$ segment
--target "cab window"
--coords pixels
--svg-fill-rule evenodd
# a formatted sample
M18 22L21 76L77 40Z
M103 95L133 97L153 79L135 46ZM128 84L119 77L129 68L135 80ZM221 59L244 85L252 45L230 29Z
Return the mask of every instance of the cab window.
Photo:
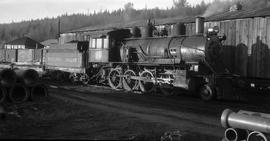
M90 48L96 48L100 49L104 48L108 48L108 38L91 38L90 41Z

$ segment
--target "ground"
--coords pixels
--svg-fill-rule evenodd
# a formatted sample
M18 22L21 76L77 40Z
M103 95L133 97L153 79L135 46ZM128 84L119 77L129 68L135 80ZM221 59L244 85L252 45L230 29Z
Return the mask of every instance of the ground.
M164 124L156 123L146 122L135 117L130 117L111 112L106 112L68 102L51 97L47 97L39 101L13 105L5 105L7 113L6 119L1 119L0 123L0 138L5 139L79 139L102 140L152 140L160 140L166 131L176 131L178 130ZM191 140L197 137L187 133L181 132L182 138L188 138L185 140Z
M85 87L79 86L51 86L49 96L37 101L30 101L20 104L5 103L4 107L7 113L6 118L0 120L0 139L78 139L101 140L169 140L169 135L174 133L174 139L184 141L216 141L222 139L224 131L220 124L220 116L222 111L226 108L237 110L241 109L253 111L259 107L248 103L228 102L216 101L207 103L193 97L182 97L180 96L168 98L163 97L134 94L127 93L122 91L116 91L106 88L89 86ZM262 110L269 110L269 106L260 104Z

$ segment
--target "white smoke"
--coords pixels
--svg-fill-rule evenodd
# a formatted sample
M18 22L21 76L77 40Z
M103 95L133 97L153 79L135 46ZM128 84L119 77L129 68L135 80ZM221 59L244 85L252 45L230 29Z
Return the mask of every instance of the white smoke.
M270 0L214 0L208 7L207 9L203 15L203 17L207 17L216 14L229 11L230 7L235 4L238 3L242 5L242 9L256 8L260 8L268 6L270 6Z
M207 17L212 15L215 14L223 12L228 11L229 7L234 3L232 0L220 1L222 0L217 0L213 1L213 3L211 3L203 15L203 17Z

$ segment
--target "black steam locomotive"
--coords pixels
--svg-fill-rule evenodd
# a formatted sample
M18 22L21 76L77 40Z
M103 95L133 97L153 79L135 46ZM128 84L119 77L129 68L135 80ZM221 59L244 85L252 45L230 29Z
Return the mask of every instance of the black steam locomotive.
M152 37L154 29L152 24L150 22L146 27L143 37L140 37L140 31L136 27L132 29L132 34L127 30L124 29L111 31L106 34L109 36L93 38L90 41L88 70L89 80L95 83L101 83L107 81L110 87L114 89L124 89L128 91L140 90L144 93L156 92L157 88L165 95L169 95L173 94L175 88L179 88L189 90L196 93L199 93L202 99L207 100L213 99L216 95L215 75L224 74L224 70L220 56L221 42L226 38L217 35L219 29L210 29L206 36L203 33L203 18L196 18L197 28L197 34L192 36L185 36L185 25L180 23L177 25L178 35L174 36ZM100 38L103 39L102 44L107 43L108 46L104 47L97 47L97 42ZM109 40L104 42L107 38Z

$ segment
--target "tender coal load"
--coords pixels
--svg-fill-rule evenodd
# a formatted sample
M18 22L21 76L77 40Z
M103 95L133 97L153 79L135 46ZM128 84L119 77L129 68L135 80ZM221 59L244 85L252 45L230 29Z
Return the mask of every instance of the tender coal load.
M11 69L5 69L1 71L0 74L1 85L5 87L10 87L16 83L17 77L15 72Z

